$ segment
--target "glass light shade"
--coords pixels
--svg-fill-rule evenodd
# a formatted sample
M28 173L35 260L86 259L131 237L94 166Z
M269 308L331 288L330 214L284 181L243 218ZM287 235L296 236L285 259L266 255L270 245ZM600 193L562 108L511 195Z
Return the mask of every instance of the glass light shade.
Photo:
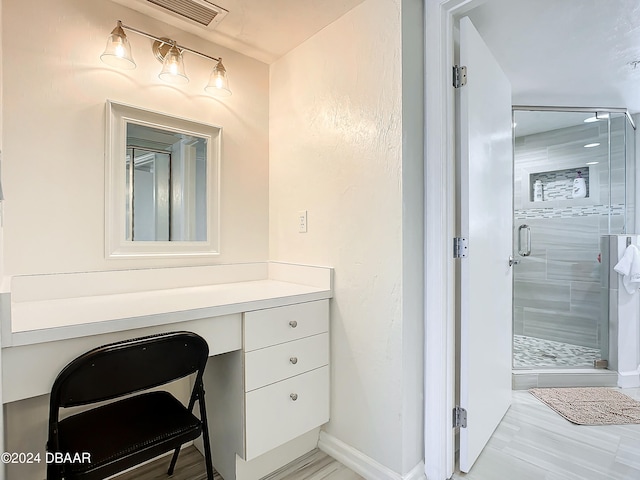
M176 46L173 44L166 54L163 61L163 67L161 73L159 74L159 78L170 83L177 84L186 84L189 80L185 72L182 54Z
M119 21L118 24L111 33L107 41L107 45L103 53L100 58L105 64L116 67L126 69L133 69L137 67L132 57L131 48L125 33Z
M212 71L212 72L205 90L215 96L226 97L230 96L232 93L229 87L228 78L226 74L226 70L220 59Z

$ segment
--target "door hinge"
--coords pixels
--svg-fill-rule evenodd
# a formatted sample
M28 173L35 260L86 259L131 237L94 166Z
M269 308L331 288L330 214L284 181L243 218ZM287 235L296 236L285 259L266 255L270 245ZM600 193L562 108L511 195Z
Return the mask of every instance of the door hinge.
M457 427L466 428L467 426L467 411L463 408L459 406L455 406L453 410L453 428Z
M468 255L468 239L464 237L453 237L453 258L466 258Z
M467 67L465 66L453 65L453 84L454 88L459 88L467 84Z

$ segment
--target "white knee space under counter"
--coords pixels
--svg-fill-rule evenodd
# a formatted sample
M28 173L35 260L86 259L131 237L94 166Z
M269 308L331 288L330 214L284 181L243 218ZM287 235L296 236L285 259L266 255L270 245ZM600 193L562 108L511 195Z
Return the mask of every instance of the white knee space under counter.
M331 268L268 262L247 264L12 277L11 293L0 296L0 315L2 323L2 403L17 402L48 394L59 371L74 358L92 348L119 340L168 331L187 330L203 336L209 344L210 356L205 375L206 400L215 466L226 480L259 478L316 446L319 427L329 420L329 300L333 295L333 272ZM47 418L41 418L45 435Z

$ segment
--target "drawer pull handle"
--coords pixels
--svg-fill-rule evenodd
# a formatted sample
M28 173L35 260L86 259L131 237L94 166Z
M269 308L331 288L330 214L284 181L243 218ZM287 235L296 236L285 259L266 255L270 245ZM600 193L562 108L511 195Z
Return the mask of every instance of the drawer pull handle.
M297 364L298 360L298 358L296 357L291 357L290 359L290 363L294 365Z
M294 320L293 320L289 322L290 327L292 328L296 328L298 324L298 322Z
M296 401L298 399L298 395L296 393L292 393L291 395L290 393L290 397L292 401Z

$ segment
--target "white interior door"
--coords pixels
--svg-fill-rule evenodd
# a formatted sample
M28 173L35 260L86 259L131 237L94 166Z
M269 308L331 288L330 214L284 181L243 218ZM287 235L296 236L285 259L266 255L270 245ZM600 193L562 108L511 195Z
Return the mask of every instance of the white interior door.
M512 275L509 259L512 252L512 123L510 83L469 19L460 19L460 64L467 67L467 84L459 89L460 149L460 196L460 235L468 239L468 256L460 261L460 406L467 411L467 427L460 429L460 471L468 472L510 405L511 399L512 295Z

